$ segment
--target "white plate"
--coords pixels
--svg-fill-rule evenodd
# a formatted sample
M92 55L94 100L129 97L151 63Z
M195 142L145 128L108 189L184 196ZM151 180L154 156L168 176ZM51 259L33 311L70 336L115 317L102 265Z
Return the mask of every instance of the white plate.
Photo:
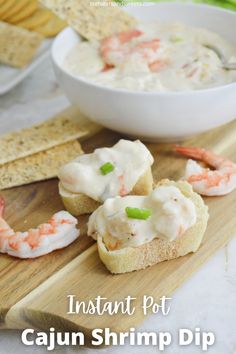
M49 56L52 40L48 39L45 39L39 49L34 59L33 60L26 68L20 69L13 68L9 66L3 65L0 64L0 95L2 95L6 93L16 86L18 84L32 72L45 58Z

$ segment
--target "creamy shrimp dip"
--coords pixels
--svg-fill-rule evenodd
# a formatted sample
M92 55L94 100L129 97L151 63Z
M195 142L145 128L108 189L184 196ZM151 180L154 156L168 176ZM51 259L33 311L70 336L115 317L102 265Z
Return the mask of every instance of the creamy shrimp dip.
M134 142L122 139L111 148L103 148L97 149L92 153L79 156L78 158L62 167L59 173L59 179L65 189L73 193L82 193L98 201L102 202L108 198L116 196L128 194L133 188L138 181L140 177L144 175L153 163L153 157L147 148L138 140Z
M129 247L136 247L148 242L157 237L170 241L182 236L188 229L196 223L197 218L195 206L191 199L185 197L181 191L176 186L160 186L153 191L149 196L134 196L118 197L109 199L90 216L88 227L88 235L94 237L98 234L104 237L104 242L109 250ZM143 209L147 208L152 211L150 217L145 220L134 219L127 216L126 211L126 207L133 207Z
M230 43L219 35L206 29L188 27L181 23L162 24L157 22L150 24L139 24L136 30L113 36L101 42L80 42L68 54L63 64L64 68L71 74L104 86L141 91L178 91L203 89L218 86L236 81L236 71L223 69L220 60L214 51L205 46L212 45L219 47L230 63L236 61L236 45Z

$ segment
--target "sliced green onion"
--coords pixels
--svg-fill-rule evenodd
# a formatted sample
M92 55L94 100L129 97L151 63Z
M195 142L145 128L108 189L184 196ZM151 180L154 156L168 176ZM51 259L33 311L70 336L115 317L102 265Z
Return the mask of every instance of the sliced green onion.
M126 207L125 211L126 211L127 216L130 218L144 220L148 219L152 214L152 210L151 209L139 208Z
M106 163L100 167L100 170L103 175L106 175L111 172L115 169L115 166L110 162L108 162Z
M172 43L179 43L183 41L183 38L179 37L173 37L170 39Z

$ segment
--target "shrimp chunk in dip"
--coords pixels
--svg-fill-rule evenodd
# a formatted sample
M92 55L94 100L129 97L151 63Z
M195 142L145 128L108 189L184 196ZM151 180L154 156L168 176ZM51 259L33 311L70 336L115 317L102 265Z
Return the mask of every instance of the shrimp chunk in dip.
M190 27L181 23L140 23L136 28L107 37L100 42L80 42L70 50L63 64L64 68L71 74L88 80L100 85L115 88L121 88L138 91L183 91L196 90L219 86L236 81L236 71L224 69L219 58L209 46L219 46L228 62L236 62L236 45L231 43L221 36L206 29Z
M108 250L112 251L128 247L137 247L151 241L155 238L159 238L170 241L182 236L190 228L196 223L197 219L196 209L194 203L187 197L175 186L163 186L156 187L149 196L131 196L111 198L106 200L103 206L99 207L90 217L88 225L88 235L96 239L97 234L103 235L103 240Z

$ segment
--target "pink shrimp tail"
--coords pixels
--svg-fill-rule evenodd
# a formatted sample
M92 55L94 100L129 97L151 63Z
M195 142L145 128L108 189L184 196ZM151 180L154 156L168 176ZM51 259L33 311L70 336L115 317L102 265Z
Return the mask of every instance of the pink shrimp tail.
M114 68L114 66L113 65L105 64L103 69L102 72L106 72Z
M132 40L133 38L141 36L143 34L141 31L134 29L132 30L126 31L107 37L102 40L100 49L103 59L106 59L106 57L109 51L112 50L118 50L119 46L126 43Z
M205 152L205 150L201 148L191 147L185 147L176 145L175 147L174 145L174 150L179 153L185 156L196 159L197 160L202 160L204 156Z
M0 197L0 217L3 217L3 215L5 208L5 201L3 197L1 195Z
M202 148L177 146L173 149L175 149L175 151L185 156L198 160L200 160L217 169L224 167L233 168L235 169L235 165L233 162L226 158L215 154L215 153L208 151Z
M155 51L159 48L160 44L160 39L152 39L154 40L146 41L142 42L137 44L136 48L141 49L151 49Z
M154 63L149 64L149 69L153 72L157 72L163 69L165 66L166 65L165 62L164 62L160 60L157 60L153 62Z
M141 36L144 33L139 30L133 29L133 30L121 32L117 35L119 39L121 42L122 43L126 43L133 39L134 38Z
M112 35L103 39L101 43L101 50L102 52L108 48L106 47L111 47L115 46L116 47L119 43L123 44L128 42L134 38L141 36L143 33L140 31L135 29L133 30L121 32L115 35Z

